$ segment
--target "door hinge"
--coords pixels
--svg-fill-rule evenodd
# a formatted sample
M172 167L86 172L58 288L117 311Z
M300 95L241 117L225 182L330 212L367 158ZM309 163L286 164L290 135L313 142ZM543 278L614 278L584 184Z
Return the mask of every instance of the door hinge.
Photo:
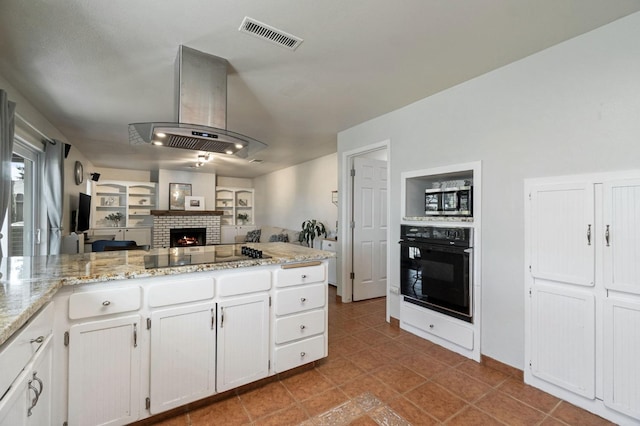
M532 294L532 290L530 287L529 291L529 295L531 298Z
M69 346L69 341L70 339L69 332L65 332L64 335L64 346Z
M353 280L355 279L355 274L356 273L352 272L350 274L350 279Z
M271 366L270 360L268 360L268 370L270 370Z
M148 411L150 408L151 402L149 397L148 396L145 400L145 407Z
M271 307L272 305L272 300L270 295L269 298L269 305L267 306Z
M351 221L350 224L351 229L353 230L355 227L355 221Z
M146 322L146 326L148 330L151 328L151 318L147 318Z
M355 169L351 169L350 173L351 177L355 177L356 175L356 171Z
M214 330L215 328L215 312L213 308L212 307L210 311L211 313L211 330Z

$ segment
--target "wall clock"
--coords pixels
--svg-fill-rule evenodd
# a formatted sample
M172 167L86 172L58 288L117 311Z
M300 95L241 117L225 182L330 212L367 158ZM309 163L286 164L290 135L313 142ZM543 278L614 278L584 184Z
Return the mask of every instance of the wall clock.
M83 181L84 175L83 166L81 162L80 161L76 161L75 163L74 172L75 181L76 185L80 185Z

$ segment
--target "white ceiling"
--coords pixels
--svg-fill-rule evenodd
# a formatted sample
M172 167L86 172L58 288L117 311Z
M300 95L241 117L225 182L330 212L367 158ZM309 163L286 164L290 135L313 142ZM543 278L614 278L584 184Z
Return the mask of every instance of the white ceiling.
M232 177L253 177L335 152L337 132L393 110L640 10L640 0L245 0L0 0L0 73L27 98L65 137L97 166L145 170L161 168L190 170L197 152L171 148L130 146L127 125L134 122L173 121L174 99L174 63L180 43L229 60L227 128L265 142L269 147L255 155L263 164L249 164L247 160L219 158L197 170ZM294 52L237 31L245 15L305 39Z

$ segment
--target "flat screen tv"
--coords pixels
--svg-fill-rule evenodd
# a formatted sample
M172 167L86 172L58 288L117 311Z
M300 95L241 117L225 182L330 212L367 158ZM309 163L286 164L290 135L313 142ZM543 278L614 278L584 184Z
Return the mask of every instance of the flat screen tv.
M79 197L79 202L77 218L77 232L82 232L87 231L90 227L91 198L91 196L80 192Z

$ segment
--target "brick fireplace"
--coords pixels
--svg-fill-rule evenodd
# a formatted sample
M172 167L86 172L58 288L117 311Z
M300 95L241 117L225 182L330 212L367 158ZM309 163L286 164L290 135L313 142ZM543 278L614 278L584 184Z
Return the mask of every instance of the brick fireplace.
M171 229L183 228L206 228L206 245L220 244L221 239L220 224L220 217L223 212L215 211L173 211L155 210L150 213L154 216L152 238L153 248L157 248L170 247L171 241Z

